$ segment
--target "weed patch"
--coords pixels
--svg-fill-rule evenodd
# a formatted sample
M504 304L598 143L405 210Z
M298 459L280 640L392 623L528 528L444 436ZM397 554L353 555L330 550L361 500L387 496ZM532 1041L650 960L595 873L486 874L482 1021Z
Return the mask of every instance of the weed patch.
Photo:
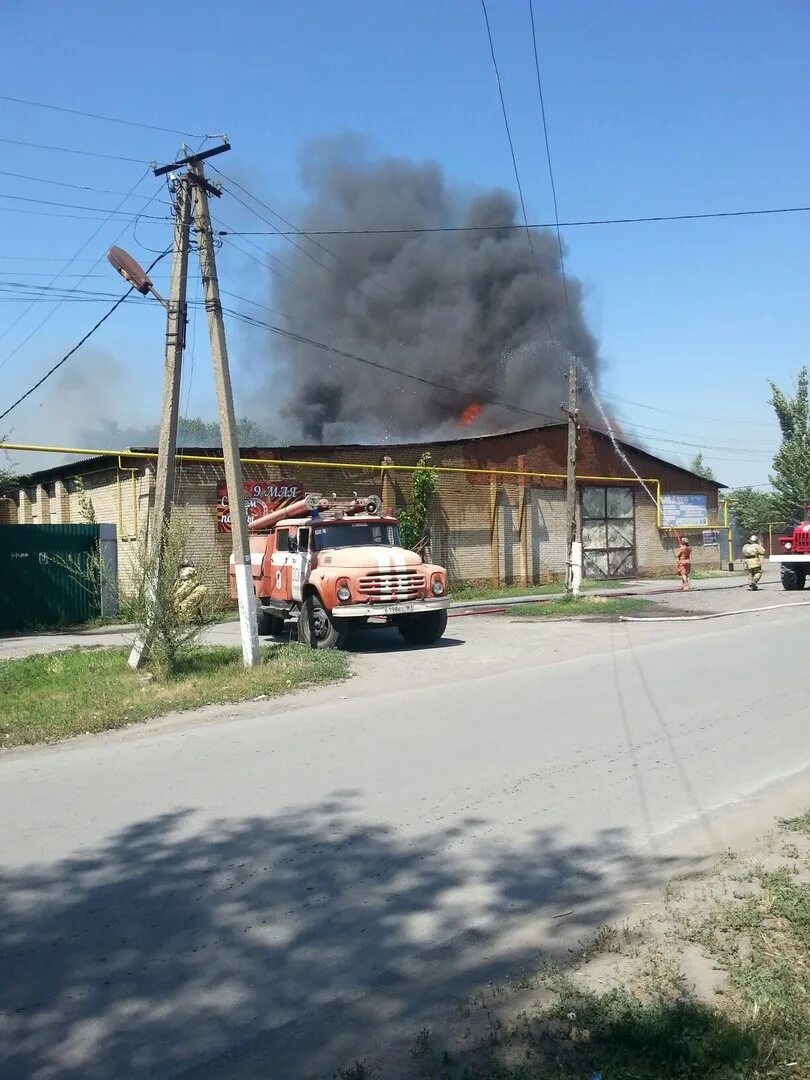
M179 710L280 695L308 686L341 680L349 675L348 658L338 651L308 649L298 645L276 645L263 648L261 665L249 670L244 669L239 648L197 646L178 657L176 675L163 681L132 672L127 665L128 648L92 649L79 648L0 662L0 748L60 740L77 734L103 731Z

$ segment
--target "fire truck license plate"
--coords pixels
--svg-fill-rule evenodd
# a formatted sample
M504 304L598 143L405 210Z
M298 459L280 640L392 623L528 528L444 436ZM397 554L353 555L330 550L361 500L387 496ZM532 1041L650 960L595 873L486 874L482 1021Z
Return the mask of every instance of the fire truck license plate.
M415 605L411 603L402 603L390 605L387 608L388 614L412 613L415 609Z

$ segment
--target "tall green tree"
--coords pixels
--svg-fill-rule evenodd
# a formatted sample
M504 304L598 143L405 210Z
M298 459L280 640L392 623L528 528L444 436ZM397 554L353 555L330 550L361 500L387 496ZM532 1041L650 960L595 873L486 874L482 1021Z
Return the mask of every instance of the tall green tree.
M770 480L774 489L774 505L778 518L790 522L804 519L804 506L810 505L810 399L807 367L803 367L799 373L794 392L789 395L770 380L772 394L771 401L779 422L782 438L781 445L774 458Z
M705 460L702 451L698 451L693 458L689 466L690 471L710 481L716 481L716 477L710 465Z
M761 535L764 531L767 523L776 523L779 519L774 504L774 497L772 493L760 491L749 486L730 491L726 497L729 508L746 537L753 534Z

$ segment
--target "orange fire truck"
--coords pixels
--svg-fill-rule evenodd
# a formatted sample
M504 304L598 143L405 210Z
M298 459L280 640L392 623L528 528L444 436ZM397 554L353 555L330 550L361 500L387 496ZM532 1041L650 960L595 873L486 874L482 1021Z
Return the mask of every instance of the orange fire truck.
M373 496L340 502L312 495L253 520L249 526L253 586L258 606L259 634L280 633L287 620L297 619L298 640L315 648L344 647L352 626L365 623L396 626L404 640L411 644L432 644L440 638L446 629L448 601L446 569L424 562L418 553L401 547L397 518L380 512L380 498ZM233 564L230 570L231 597L236 595Z

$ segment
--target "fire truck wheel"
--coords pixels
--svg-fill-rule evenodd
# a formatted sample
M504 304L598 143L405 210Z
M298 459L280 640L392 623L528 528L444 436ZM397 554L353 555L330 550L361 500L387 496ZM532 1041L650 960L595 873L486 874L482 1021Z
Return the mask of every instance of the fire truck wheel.
M401 622L398 627L400 634L408 644L419 645L426 645L433 644L441 638L446 628L447 622L447 610L438 610L408 617Z
M791 591L804 589L806 581L806 571L803 569L799 569L782 565L781 570L781 579L784 590Z
M298 619L298 641L316 649L344 648L348 638L348 627L337 627L317 595L310 595L303 602Z

